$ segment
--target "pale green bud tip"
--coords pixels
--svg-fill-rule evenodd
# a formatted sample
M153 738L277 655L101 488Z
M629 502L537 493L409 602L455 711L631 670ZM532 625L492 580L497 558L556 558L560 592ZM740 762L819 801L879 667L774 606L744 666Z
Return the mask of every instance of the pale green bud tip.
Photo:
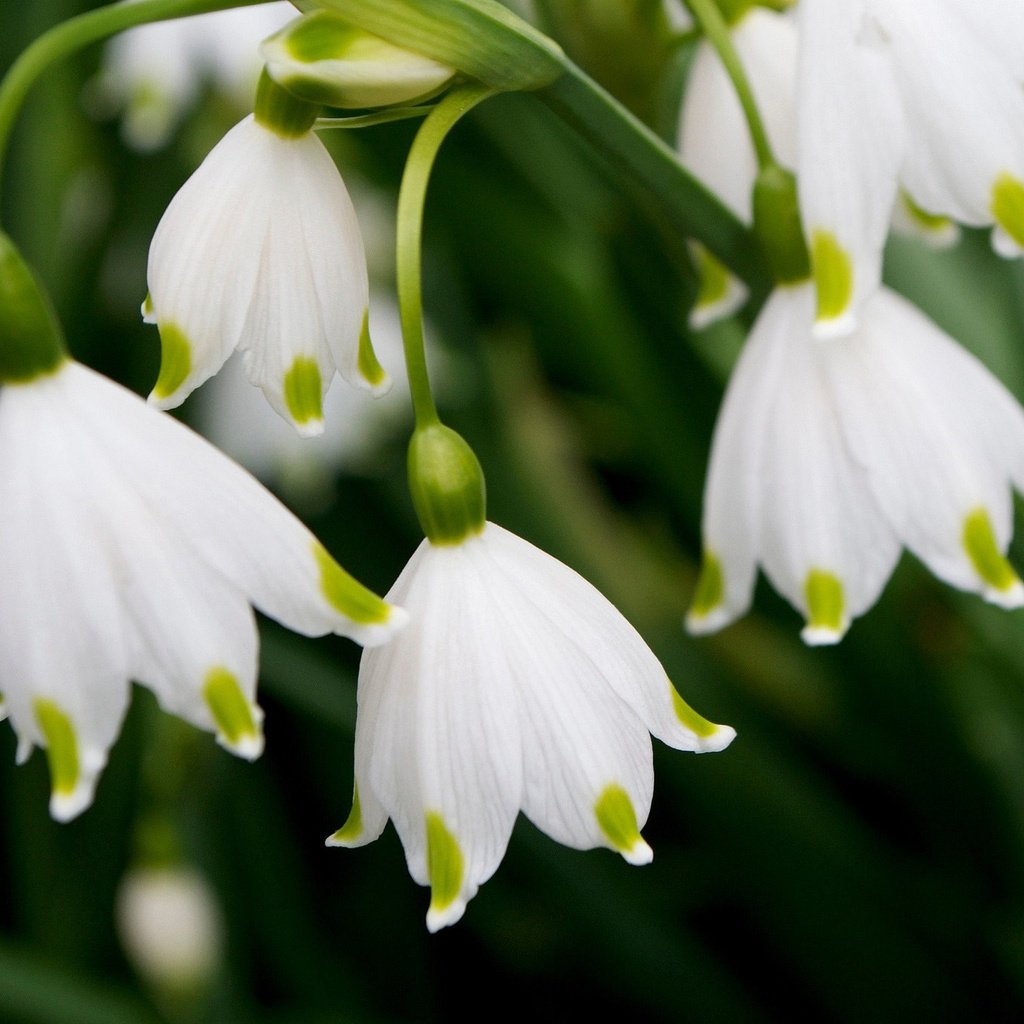
M38 726L44 738L51 779L51 793L50 810L54 818L60 821L66 821L78 814L88 803L91 795L82 785L80 758L77 737L70 719L56 703L46 698L36 698L32 704Z
M831 232L818 229L813 234L811 247L813 272L817 295L817 308L816 319L819 324L840 323L848 316L853 296L853 264L850 256Z
M292 22L262 45L261 52L272 78L296 96L329 106L350 109L380 107L417 101L432 96L445 86L456 73L454 68L398 46L353 25L335 13L321 10L310 13Z
M636 865L649 864L653 859L653 852L640 833L634 807L625 789L616 784L611 784L604 789L594 806L594 813L598 824L610 847L620 853L628 863Z
M460 435L439 422L414 431L408 452L408 467L409 483L415 509L425 535L433 545L454 545L480 533L484 528L486 504L483 472L474 452Z
M0 233L0 384L24 384L56 371L67 356L60 325L48 297L12 242L5 234Z
M427 871L431 892L431 901L427 916L427 926L431 933L456 922L464 912L466 903L462 896L462 889L465 870L464 856L456 839L447 827L439 813L431 811L426 813L425 820L427 855Z
M988 512L979 506L965 518L962 537L963 546L974 569L983 585L982 592L987 600L1006 608L1015 608L1024 604L1024 588L1017 574L1000 549Z
M151 400L161 404L172 398L185 383L192 370L192 345L182 330L174 323L167 322L159 324L159 331L161 346L161 362L159 374L150 396Z
M320 104L309 102L293 94L273 80L265 69L258 83L254 114L255 122L282 138L291 139L302 137L312 130L321 109Z
M323 432L323 384L319 366L314 358L306 356L297 356L284 376L283 385L284 401L297 431L303 436L314 436Z
M803 234L798 203L796 178L792 173L776 165L770 165L759 173L755 182L753 194L754 230L775 281L780 284L794 284L808 279L811 274L811 264Z
M319 583L321 595L333 609L350 622L360 626L371 626L383 624L391 620L395 609L356 580L339 565L319 542L313 541L313 553L320 575Z
M732 742L736 734L732 727L713 723L699 715L679 694L672 683L668 682L674 712L679 722L696 737L695 752L714 752L722 750Z
M845 633L849 624L846 613L843 584L834 574L820 569L811 569L805 581L804 592L807 609L807 623L801 634L805 642L812 646L836 644Z
M217 729L217 740L225 748L249 760L255 760L263 752L262 713L245 696L235 675L222 665L209 670L204 680L203 697Z
M332 847L347 847L359 844L359 840L363 833L363 825L358 786L354 786L351 811L343 826L334 832L326 841L325 845Z

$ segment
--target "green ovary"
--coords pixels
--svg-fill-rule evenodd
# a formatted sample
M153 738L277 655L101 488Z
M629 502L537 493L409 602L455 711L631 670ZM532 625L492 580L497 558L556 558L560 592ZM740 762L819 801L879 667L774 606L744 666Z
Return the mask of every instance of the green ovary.
M218 730L229 744L236 746L245 739L259 737L259 731L253 716L251 707L244 695L236 677L224 667L215 667L206 674L203 696Z
M320 587L322 595L334 609L355 623L366 625L385 623L389 619L390 609L386 602L363 586L343 569L337 563L318 542L314 542L313 553L320 572Z
M853 279L852 262L847 252L842 248L833 234L823 230L816 230L812 239L812 264L818 299L817 316L818 320L833 320L842 315L850 305L853 293Z
M627 793L622 787L616 784L611 784L605 788L594 807L594 812L600 829L614 849L623 853L628 853L642 840L633 806Z
M437 812L427 812L426 817L427 861L428 875L431 891L431 909L444 910L456 900L461 892L464 873L464 859L458 843Z
M71 721L55 702L44 698L36 698L33 704L36 719L46 742L46 751L50 769L52 790L56 795L67 796L74 792L80 776L80 765L77 738Z
M844 595L842 582L834 574L814 568L808 574L805 584L805 595L808 612L808 624L811 628L826 630L837 633L841 632L844 626Z
M322 421L323 417L322 404L322 379L318 363L311 357L299 356L294 361L284 377L283 392L286 406L293 420L299 425Z
M984 508L978 508L969 514L964 521L962 543L974 568L981 580L997 591L1004 593L1019 582L1017 575L999 548L990 517Z
M1004 171L997 177L992 188L991 211L996 222L1018 246L1024 247L1024 183Z
M162 355L159 376L153 390L153 397L162 400L168 398L180 389L190 374L192 366L192 347L186 336L178 326L172 323L161 323L159 327Z

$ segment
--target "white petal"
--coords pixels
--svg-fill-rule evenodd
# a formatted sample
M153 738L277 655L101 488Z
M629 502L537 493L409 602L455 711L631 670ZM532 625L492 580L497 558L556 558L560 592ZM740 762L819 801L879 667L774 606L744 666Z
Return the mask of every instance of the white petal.
M581 850L599 846L615 847L601 825L596 808L609 789L621 790L633 808L635 834L620 852L627 857L643 857L638 829L646 822L653 790L652 756L649 732L632 707L610 685L598 652L587 647L588 637L570 633L573 624L564 621L562 595L549 590L553 573L564 586L563 566L529 550L530 546L488 522L479 544L488 556L487 574L492 590L501 600L492 600L493 632L500 637L518 695L525 775L523 810L537 826L561 843Z
M776 396L785 348L778 343L778 337L802 328L807 314L794 289L779 289L771 295L761 311L730 378L714 432L705 487L703 519L704 579L685 622L689 631L697 635L715 631L741 615L749 608L756 576L758 526L757 519L761 504L763 430Z
M1005 552L1012 528L1011 481L1019 488L1024 484L1024 416L1019 405L989 372L913 306L885 288L865 307L864 328L859 343L835 358L830 368L831 387L841 408L847 442L867 469L874 496L904 543L941 578L958 587L981 591L990 601L1016 605L1024 594L1008 576L1003 589L982 578L964 543L967 520L980 509L988 515L999 553Z
M948 2L895 0L885 5L884 15L908 126L908 149L900 175L911 196L924 208L974 226L993 223L993 186L1002 174L1024 183L1024 89L971 26L994 15L988 12L966 17Z
M50 702L71 725L69 745L78 766L73 785L55 786L50 812L61 821L74 816L91 803L93 787L119 729L128 700L127 655L116 585L103 549L92 542L91 528L102 511L102 498L92 487L87 450L80 444L79 425L64 411L61 401L69 368L32 385L4 387L0 397L0 549L0 607L4 607L5 625L0 634L0 670L8 709L23 752L48 743L39 722L38 700Z
M775 587L809 620L803 638L810 643L830 643L839 640L853 619L873 605L900 555L898 540L873 499L864 470L851 458L829 390L823 364L829 360L832 347L852 344L855 339L842 339L823 347L810 334L813 298L810 285L803 285L786 296L792 318L779 321L773 342L781 354L773 404L765 409L765 417L750 428L763 431L763 448L755 492L759 508L758 554L767 575Z
M485 536L488 552L505 576L555 630L554 637L566 650L587 652L580 660L592 677L589 688L610 687L655 736L677 749L695 751L719 750L727 746L736 733L728 726L717 726L701 718L681 701L655 654L628 621L595 587L559 560L499 526L489 522Z
M880 282L882 251L897 190L897 174L904 144L904 124L889 54L877 39L874 24L865 20L862 3L803 0L799 8L801 45L798 73L798 170L801 209L818 289L818 308L815 330L819 337L843 336L855 328L859 306Z
M157 415L130 392L76 364L70 368L79 379L73 397L75 414L101 444L116 452L118 462L154 518L169 524L181 541L248 598L257 608L294 630L311 636L335 631L365 644L383 643L405 621L403 611L383 605L380 600L343 574L305 527L257 481L197 435L170 417Z
M493 873L504 854L521 799L523 760L511 665L504 642L496 642L494 584L485 576L479 538L458 546L434 548L424 541L389 594L389 600L401 600L410 612L410 625L391 643L364 653L360 669L355 767L362 792L369 792L387 809L401 838L413 879L434 888L429 924L433 928L454 922L482 883Z
M156 230L149 253L148 280L153 315L160 326L164 345L187 344L186 372L159 383L150 399L163 408L172 408L217 371L241 340L258 278L270 215L284 184L278 176L280 151L291 144L260 126L249 116L229 131L174 197Z

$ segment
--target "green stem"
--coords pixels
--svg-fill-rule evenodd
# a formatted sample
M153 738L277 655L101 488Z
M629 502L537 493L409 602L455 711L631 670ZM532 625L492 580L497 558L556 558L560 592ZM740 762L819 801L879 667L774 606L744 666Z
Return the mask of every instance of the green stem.
M409 153L400 189L397 213L397 285L405 358L417 430L439 422L430 384L425 354L422 312L421 269L421 245L423 213L428 182L438 151L449 132L464 115L482 101L495 94L496 90L486 86L468 86L450 93L438 104L420 127Z
M684 0L703 31L705 36L714 48L732 82L747 122L760 170L764 170L777 164L748 78L734 47L728 26L715 0Z
M427 116L433 110L433 106L427 105L418 106L390 108L368 114L345 117L319 117L315 125L316 130L335 129L356 129Z
M57 25L32 42L13 63L0 83L0 175L11 132L19 111L32 85L48 67L72 55L83 48L132 27L151 22L267 2L267 0L123 0L116 3L90 11Z

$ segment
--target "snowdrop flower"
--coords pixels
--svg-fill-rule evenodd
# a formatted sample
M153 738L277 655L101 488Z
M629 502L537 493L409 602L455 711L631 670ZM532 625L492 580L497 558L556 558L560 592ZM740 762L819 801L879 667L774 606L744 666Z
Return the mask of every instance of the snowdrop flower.
M411 618L408 628L385 649L362 660L359 674L353 812L327 845L357 847L377 839L390 816L402 841L412 878L432 889L427 925L431 932L459 920L468 902L501 862L519 809L557 841L578 849L607 846L635 865L649 862L653 853L640 835L652 801L653 777L650 731L674 748L692 751L722 750L733 739L734 730L705 721L681 700L654 654L615 608L573 570L501 527L484 521L482 479L475 457L459 436L439 425L417 433L409 453L414 497L427 536L393 587L387 600L403 600Z
M1009 2L974 4L956 0L806 0L799 5L801 38L799 78L799 173L802 207L817 287L816 333L821 337L841 335L855 329L859 309L879 284L883 242L900 184L920 210L975 226L993 225L993 246L1003 255L1019 255L1024 247L1024 82L1020 53L1024 52L1024 21L1019 4Z
M368 282L364 251L354 208L330 155L311 130L318 108L293 98L264 75L253 114L231 129L176 195L157 228L150 251L148 271L149 291L143 315L159 326L163 354L160 374L149 400L161 408L174 408L194 389L218 371L233 350L241 349L248 379L263 390L271 405L305 437L323 432L322 400L336 370L350 383L381 394L390 381L375 357L367 330Z
M259 42L297 14L291 3L279 2L233 9L139 26L115 37L107 45L97 87L99 102L123 109L122 132L128 145L143 151L155 150L166 144L185 112L197 100L201 86L208 81L241 109L249 102L260 71Z
M814 288L810 281L774 291L761 313L732 376L714 434L704 505L704 567L687 623L692 632L705 633L726 625L748 609L758 564L772 583L807 619L803 637L810 644L834 643L876 601L905 546L943 580L1007 608L1024 604L1024 588L1005 556L1012 529L1012 486L1024 490L1024 412L999 382L980 364L908 302L883 287L865 302L858 331L825 345L813 338Z
M0 395L0 603L5 616L0 636L0 680L24 760L35 745L47 746L53 775L52 815L62 821L86 808L127 706L130 679L151 687L164 709L216 734L221 745L250 760L262 752L261 713L255 703L258 636L250 604L303 635L338 633L369 645L384 642L405 618L347 575L291 513L242 470L188 428L148 407L132 393L68 359L52 372L26 384L4 386Z
M715 50L707 40L701 40L694 57L679 121L679 152L681 161L744 222L752 221L752 192L758 165L747 124L733 86ZM731 28L732 42L750 82L774 152L784 165L793 166L796 154L795 121L795 74L797 51L797 28L791 16L753 6ZM689 320L691 329L698 330L738 309L747 298L747 287L700 244L692 244L699 277L699 292Z
M163 708L216 735L220 744L250 760L262 750L261 713L255 702L258 636L251 605L306 636L340 633L367 645L383 643L406 618L351 578L292 514L243 470L181 424L151 408L132 393L68 358L53 311L14 246L0 233L0 566L0 609L0 689L19 741L19 761L39 745L47 749L52 781L51 814L63 822L87 808L127 706L132 679L151 687Z

